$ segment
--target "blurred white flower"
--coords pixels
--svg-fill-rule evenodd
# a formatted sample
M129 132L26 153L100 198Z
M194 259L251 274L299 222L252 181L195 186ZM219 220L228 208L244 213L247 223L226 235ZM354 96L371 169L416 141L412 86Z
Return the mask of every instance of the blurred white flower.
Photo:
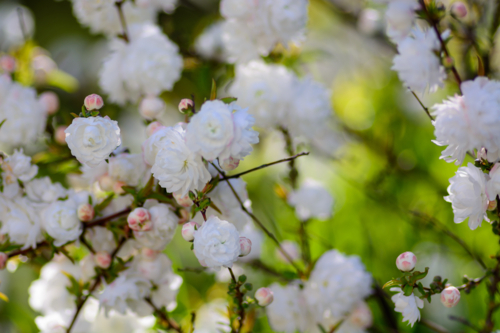
M483 220L490 222L487 216L488 200L486 193L486 189L487 175L483 173L481 169L475 167L471 162L465 167L460 167L454 177L450 178L450 184L447 190L450 195L443 198L452 204L454 215L454 223L460 223L469 218L468 225L472 231L481 225Z
M147 96L143 99L142 99L139 105L139 112L144 119L151 120L158 119L159 116L166 111L166 107L165 103L161 98L154 96Z
M222 37L223 33L223 21L218 21L205 28L203 32L196 38L194 45L195 51L203 57L203 58L217 60L221 61L225 61L228 57Z
M132 154L124 153L118 155L114 157L109 158L108 171L108 175L116 180L124 183L130 186L137 186L144 177L146 170L146 166L141 156L137 154Z
M82 224L78 216L77 210L80 204L85 203L75 196L73 196L63 201L55 201L45 208L42 214L42 225L44 229L54 240L54 246L60 246L70 241L76 240L82 234Z
M290 284L282 286L276 282L268 287L273 292L273 302L265 308L271 328L276 331L288 333L294 333L298 331L302 332L306 332L309 324L309 313L303 293L297 284Z
M39 242L43 239L41 227L41 220L36 207L32 204L28 198L24 197L20 198L16 198L15 201L0 199L0 204L2 206L2 226L0 230L0 234L4 234L8 235L11 242L22 245L24 249L31 247L36 249L37 242Z
M414 25L416 19L416 15L415 11L420 7L416 0L395 0L388 3L385 16L387 27L386 33L391 40L395 43L401 42L411 31Z
M301 185L299 189L290 193L287 199L288 203L295 208L296 215L301 221L305 221L311 218L316 218L325 220L331 217L333 210L333 198L327 190L318 182L308 179Z
M122 314L126 313L127 308L133 307L138 303L143 302L143 298L148 296L151 285L147 279L129 275L126 274L126 272L122 272L115 280L108 285L106 285L102 293L98 295L98 297L100 304L104 309L107 315L112 309Z
M228 310L228 304L226 300L222 299L217 299L212 301L201 306L196 312L195 325L195 329L193 333L228 333L231 331Z
M389 290L399 293L392 296L392 300L395 304L395 311L403 314L403 322L407 320L409 325L413 326L416 321L420 320L420 313L419 308L422 309L424 305L423 300L415 296L413 293L409 296L405 296L400 287L394 287Z

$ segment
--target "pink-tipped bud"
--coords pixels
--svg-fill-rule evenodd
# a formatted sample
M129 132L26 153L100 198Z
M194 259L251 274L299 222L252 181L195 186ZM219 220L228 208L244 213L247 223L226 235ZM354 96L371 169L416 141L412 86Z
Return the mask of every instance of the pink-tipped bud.
M117 194L119 195L125 193L125 191L121 188L126 185L126 183L121 181L116 181L113 186L113 191Z
M153 134L159 129L164 127L160 122L156 121L151 123L146 127L146 133L147 137L149 137Z
M67 126L59 126L58 128L57 126L54 136L54 140L58 143L62 145L65 145L66 143L66 135L65 131L67 128Z
M452 4L451 9L451 13L457 17L462 18L463 18L467 15L468 11L466 5L462 2L456 2Z
M6 253L2 252L0 252L0 270L4 269L6 266L7 261L8 259L8 255Z
M139 106L139 112L144 119L151 120L156 119L166 110L166 106L163 100L157 97L153 96L145 97L141 102Z
M87 203L83 203L85 204L80 204L80 205L77 210L77 214L79 219L83 222L87 222L93 220L95 212L93 206Z
M491 200L493 201L488 201L488 208L487 206L488 211L494 211L497 207L497 201L495 200Z
M180 215L179 224L183 224L189 221L190 219L190 212L184 209L182 209L179 211Z
M441 296L440 297L441 301L444 306L449 308L453 307L457 305L460 299L460 292L456 287L450 286L448 287L447 287L441 292Z
M246 256L251 252L252 244L251 240L245 237L241 237L239 238L240 248L240 257L242 257Z
M185 112L190 110L193 108L194 104L192 100L188 99L182 99L179 104L178 108L181 113L185 113Z
M196 222L192 221L190 222L188 222L183 225L181 233L183 238L187 241L190 242L194 241L194 234L197 229L199 226Z
M396 264L397 268L401 271L406 272L412 271L414 269L417 262L417 257L411 252L404 252L397 257Z
M229 158L222 161L222 163L220 163L221 168L226 171L231 171L235 169L239 166L240 160L229 157Z
M152 225L151 216L148 210L144 208L139 208L134 209L127 217L127 222L130 228L134 231L148 231L152 229Z
M59 98L57 94L51 91L49 91L42 93L39 97L39 101L43 106L47 114L50 115L56 113L59 109Z
M15 58L9 55L5 55L0 57L0 69L5 72L10 73L11 73L15 70L16 66L16 63Z
M193 205L193 201L191 200L187 194L183 196L177 193L173 193L173 196L179 205L183 207L190 207Z
M104 104L103 101L102 97L96 94L92 94L90 95L89 95L85 98L84 103L85 108L89 111L93 110L97 110L101 109Z
M272 303L274 298L273 293L269 288L265 288L263 287L264 288L259 288L255 293L255 298L260 306L266 306Z
M280 244L280 248L276 248L275 253L278 259L283 262L285 263L289 263L290 259L294 261L298 260L300 258L300 254L299 249L296 243L291 241L287 241L285 240ZM283 254L282 251L287 252L285 253L289 256L288 257Z
M96 265L101 268L104 269L110 268L109 267L111 263L112 259L112 258L110 254L104 251L100 251L102 252L97 252L94 257Z

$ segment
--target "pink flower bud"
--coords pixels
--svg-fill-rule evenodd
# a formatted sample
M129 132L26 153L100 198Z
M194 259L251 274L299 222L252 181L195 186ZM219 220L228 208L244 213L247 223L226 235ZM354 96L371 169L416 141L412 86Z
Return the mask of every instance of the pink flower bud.
M179 104L178 108L181 113L183 113L186 111L191 110L194 105L193 101L189 99L182 99Z
M115 181L112 177L107 174L101 176L98 180L100 188L104 191L113 191L115 183Z
M179 205L183 207L189 207L193 205L193 201L190 199L188 194L181 196L181 195L177 193L173 193L173 196Z
M452 4L451 9L451 13L457 17L462 18L463 18L466 16L468 12L467 8L465 4L461 2L456 2Z
M86 222L90 221L94 218L94 214L95 214L93 206L87 203L83 203L85 204L80 204L77 211L78 219L79 217L80 221Z
M144 98L141 102L139 106L139 112L144 119L150 120L157 119L159 115L160 115L167 109L163 100L157 97L153 96L148 97Z
M457 305L460 299L460 293L459 291L456 287L450 286L446 288L441 292L441 298L440 296L441 301L444 306L449 308L453 307Z
M196 222L192 221L184 224L181 232L182 236L186 241L191 242L194 240L194 234L197 228L199 228L199 226Z
M296 243L291 241L282 241L281 245L281 249L287 253L289 258L293 261L298 260L300 257L299 249ZM280 249L280 248L276 248L275 253L278 259L283 262L288 263L289 263L289 259L284 255Z
M113 186L113 190L115 193L120 195L121 194L125 193L125 191L121 188L126 185L126 183L121 181L116 181Z
M15 70L16 66L16 63L15 58L9 55L5 55L0 57L0 70L1 68L4 72L11 73Z
M229 157L231 158L223 160L220 165L223 170L227 171L231 171L235 169L239 166L240 160Z
M397 257L396 264L397 268L401 271L406 272L412 271L414 269L417 262L417 257L411 252L404 252Z
M110 266L112 259L110 254L104 251L100 251L102 252L97 252L94 257L96 265L101 268L106 269Z
M139 208L134 209L127 217L127 222L130 228L134 231L148 231L152 229L152 225L151 216L148 210L144 208Z
M65 145L66 143L66 135L65 131L67 128L67 126L59 126L58 128L57 126L54 136L54 138L56 142L62 145Z
M59 109L59 99L57 94L53 92L49 91L42 93L39 97L39 102L43 105L46 112L46 113L50 115L56 113Z
M245 237L240 237L239 241L240 245L240 257L243 257L248 255L251 251L252 244L251 240Z
M89 95L85 98L84 103L85 108L89 111L94 110L99 110L104 105L102 97L96 94L92 94L90 95Z
M160 122L156 121L151 123L146 127L146 133L147 137L149 137L153 134L159 129L164 127Z
M0 252L0 270L4 269L6 266L7 261L8 259L8 255L6 253L2 252Z
M179 211L181 218L180 216L179 223L180 224L182 224L188 222L190 218L190 212L184 209L182 209Z
M494 211L497 207L497 201L495 200L491 200L493 201L488 201L488 205L487 209L490 211Z
M263 287L264 288L259 288L255 293L255 298L260 306L266 306L272 303L274 298L273 293L269 288L265 288Z

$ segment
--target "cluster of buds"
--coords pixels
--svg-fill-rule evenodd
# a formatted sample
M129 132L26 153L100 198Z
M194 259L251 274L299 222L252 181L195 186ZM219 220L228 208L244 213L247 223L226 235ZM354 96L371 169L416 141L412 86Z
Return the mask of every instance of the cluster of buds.
M148 231L152 229L152 225L151 216L150 212L146 208L139 207L130 212L127 218L127 222L129 227L134 231Z

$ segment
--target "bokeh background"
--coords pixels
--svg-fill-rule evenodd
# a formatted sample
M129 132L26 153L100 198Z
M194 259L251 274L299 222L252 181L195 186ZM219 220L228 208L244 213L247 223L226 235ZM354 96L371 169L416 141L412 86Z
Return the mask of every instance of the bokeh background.
M451 205L444 201L449 178L455 174L456 166L439 159L441 148L433 144L433 126L415 99L402 85L390 67L396 49L383 36L382 11L374 3L370 11L363 10L364 3L356 0L310 0L307 37L301 48L277 53L273 61L285 64L302 76L309 75L331 89L331 102L340 126L346 133L346 144L331 157L314 151L308 156L297 160L300 181L311 178L324 183L335 198L335 214L329 221L314 221L307 226L314 260L327 250L335 248L345 253L358 255L380 285L398 275L394 260L403 251L413 251L418 257L417 269L431 268L426 284L436 275L446 276L453 285L461 285L463 274L476 278L482 275L481 268L465 249L449 236L449 231L463 239L474 255L491 265L489 255L498 250L498 240L487 223L472 232L465 223L454 225ZM73 15L70 1L36 0L11 1L1 0L0 5L0 29L6 29L6 15L13 7L21 5L31 10L35 25L33 41L48 52L59 68L72 76L61 80L60 88L38 86L42 90L54 90L61 98L61 108L55 120L58 124L70 124L70 112L78 113L84 97L91 93L100 93L97 83L97 75L108 45L103 36L93 35L79 24ZM226 96L224 87L231 82L234 71L232 66L199 60L192 52L194 41L204 28L219 18L218 1L206 0L181 1L173 15L161 14L159 22L165 33L181 48L186 63L182 78L172 91L161 96L171 104L168 116L170 123L181 117L175 107L180 99L194 95L198 104L209 96L212 78L218 82L219 96ZM281 240L298 241L299 223L292 212L275 193L276 184L283 184L287 173L287 165L279 165L244 176L254 211ZM0 333L25 333L38 332L34 320L37 314L28 305L28 286L38 275L40 268L37 264L19 262L0 272L0 290L10 298L8 304L0 300ZM227 284L212 274L202 272L178 271L185 281L178 296L178 306L172 316L181 322L189 321L190 313L209 300L226 296ZM463 317L475 323L481 323L485 316L487 294L484 286L480 286L469 295L463 294L460 304L451 310L443 307L437 298L423 308L422 316L447 328L452 332L469 332L466 327L447 318L450 314ZM119 121L125 145L134 153L138 153L145 138L145 126L134 105L123 108L107 104L106 113ZM242 162L238 170L243 170L287 156L284 141L279 132L263 135L253 154ZM38 153L45 147L41 144L28 148L28 153L37 156L41 171L56 180L66 182L66 173L77 170L77 164L67 160L68 151L60 149L61 160L47 161ZM190 245L177 235L166 251L174 264L174 269L196 268L200 266L189 249ZM291 268L276 259L274 245L266 238L263 248L262 262L285 272ZM247 268L247 275L254 286L267 285L274 281L273 277ZM456 92L456 86L448 84L446 89L421 99L429 106ZM368 299L379 332L389 332L376 300ZM396 314L401 332L433 332L419 322L412 328L402 323L400 314ZM272 332L261 308L254 332Z

